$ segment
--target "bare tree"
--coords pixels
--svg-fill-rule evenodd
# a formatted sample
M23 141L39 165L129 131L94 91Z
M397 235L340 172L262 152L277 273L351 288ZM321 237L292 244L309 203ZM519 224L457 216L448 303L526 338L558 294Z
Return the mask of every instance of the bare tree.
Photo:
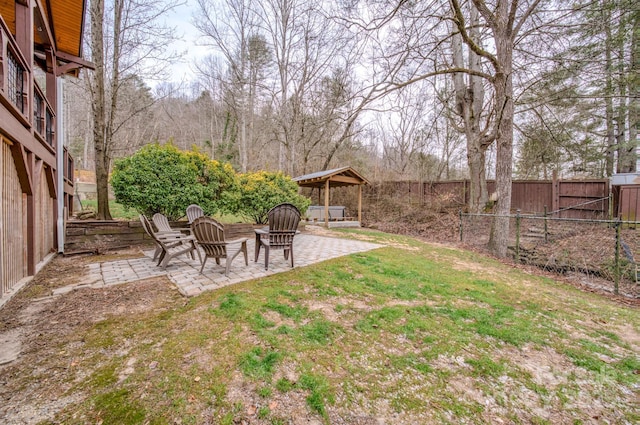
M104 41L104 0L96 0L91 2L90 7L91 33L91 58L95 65L95 69L93 73L93 82L90 86L91 90L93 118L93 137L94 141L98 208L98 218L108 220L112 219L108 203L108 183L109 157L107 152L106 129L106 94L105 90L106 80Z
M496 217L493 222L489 245L497 256L506 256L509 228L509 221L506 217L510 211L512 174L514 102L513 75L513 48L519 41L519 34L530 16L536 11L541 0L520 1L516 0L497 0L492 2L473 0L469 7L476 10L471 14L472 25L468 24L459 0L449 0L449 8L436 2L424 4L405 1L400 1L392 4L381 12L376 9L371 12L372 20L361 26L373 32L380 32L380 28L387 28L386 35L391 35L392 40L378 57L388 69L397 68L397 72L390 74L393 78L388 80L388 90L394 90L437 75L462 73L483 78L488 81L493 92L493 110L490 123L484 131L479 131L482 140L489 144L492 139L496 144L496 190L497 194ZM439 59L446 40L453 36L448 28L443 28L441 22L452 21L463 42L472 53L470 62L462 69L450 61L442 63ZM465 94L458 97L459 113L464 114L463 108L467 105L469 114L475 114L473 99L465 100ZM492 49L485 48L479 41L476 31L477 26L483 29ZM478 86L474 96L482 96L482 92ZM375 2L376 6L389 6L385 3ZM480 67L475 56L484 64ZM454 49L460 44L453 42Z
M466 136L467 156L470 178L468 211L477 213L481 212L488 200L486 177L486 151L494 141L494 134L490 132L491 113L483 113L487 107L485 103L485 85L487 81L479 75L482 71L482 65L481 56L470 47L468 43L464 43L461 33L456 29L451 37L453 68L472 70L474 74L461 72L453 74L453 78L455 93L455 113L460 117L461 126L457 129ZM468 4L468 12L469 20L465 29L470 40L482 49L479 13L473 5ZM467 51L463 53L463 47L467 47Z
M630 21L632 30L630 59L629 76L629 94L630 102L628 115L630 128L629 135L630 143L635 146L637 153L638 145L638 135L640 131L640 8L636 7L632 14Z
M359 101L352 81L353 65L358 55L353 52L354 38L346 36L344 28L327 19L319 5L299 0L270 0L262 2L251 2L247 0L228 0L222 3L225 7L214 9L211 0L198 0L199 9L195 21L198 28L214 48L213 54L225 61L225 71L202 63L198 68L206 81L220 80L224 102L230 110L222 137L232 142L239 141L239 168L244 171L251 165L282 170L292 175L306 169L312 161L315 167L326 168L336 153L352 135L355 122L365 103Z
M296 171L297 156L301 145L310 146L307 126L313 101L321 101L334 102L345 93L340 93L338 97L324 96L316 96L313 90L327 83L328 79L338 82L345 74L340 75L339 69L346 69L349 64L345 63L349 51L346 42L341 33L341 29L323 15L319 4L301 0L266 0L260 3L261 25L272 46L278 81L274 81L272 97L276 114L276 132L274 136L279 142L278 168L292 174ZM328 141L326 132L323 138L315 140ZM308 158L309 152L302 152L303 157Z
M159 0L112 0L107 3L103 0L90 1L89 11L91 26L91 59L96 67L95 72L87 76L92 101L93 125L98 206L97 215L98 219L111 219L108 202L108 179L115 142L115 136L131 118L150 107L153 102L141 105L125 114L119 114L121 91L129 83L130 79L148 77L162 78L167 63L176 57L172 51L159 48L173 39L173 30L160 23L160 19L177 4L168 4Z
M198 114L205 119L203 133L204 147L210 152L210 156L215 159L222 159L234 163L238 163L226 148L234 142L228 137L229 133L225 131L229 109L233 109L233 105L225 104L226 94L225 96L226 86L225 78L227 66L225 61L218 56L211 54L195 63L198 76L198 82L197 86L202 96L206 96L206 102L200 102Z
M513 72L513 51L520 31L528 19L538 6L541 0L533 0L521 5L518 0L498 0L492 5L483 0L473 0L474 5L485 22L495 46L495 55L476 43L467 30L461 8L458 0L450 0L453 12L453 18L464 41L475 53L484 58L491 64L493 71L491 82L493 86L495 99L495 117L491 136L496 138L496 216L492 223L489 246L493 253L501 257L506 256L509 232L509 216L511 205L511 198L513 163L513 129L514 107Z
M78 169L95 169L93 158L94 151L92 143L93 139L92 130L92 109L88 91L86 90L86 86L82 79L74 78L65 80L64 100L64 106L65 138L68 142L70 151L74 158L75 166Z
M378 115L378 130L382 137L382 143L385 160L389 167L401 176L411 175L411 169L416 163L421 155L429 154L428 149L433 137L432 132L436 121L431 109L431 104L428 100L430 95L426 89L416 84L389 95L385 100L393 105L388 110Z
M258 30L256 23L256 14L252 8L250 0L224 0L222 8L216 7L216 3L209 0L198 0L198 11L194 20L196 28L204 35L212 47L225 58L228 68L229 77L226 89L228 94L227 101L237 120L237 127L239 162L241 172L246 172L248 167L248 153L255 105L256 87L262 69L256 69L266 66L269 54Z

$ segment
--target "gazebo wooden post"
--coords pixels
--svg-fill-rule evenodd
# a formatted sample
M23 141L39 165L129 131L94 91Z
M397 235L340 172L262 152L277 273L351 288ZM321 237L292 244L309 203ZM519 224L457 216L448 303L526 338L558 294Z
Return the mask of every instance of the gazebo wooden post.
M350 167L344 167L340 168L318 172L294 178L293 180L297 182L300 187L309 187L314 189L318 188L318 205L321 205L322 194L321 192L324 188L324 208L320 210L314 209L316 213L324 212L324 226L329 227L329 215L330 187L332 183L336 187L351 186L358 185L358 211L357 218L359 226L362 220L362 202L363 192L362 185L370 183ZM354 217L350 217L352 222ZM346 224L346 221L340 224Z
M360 226L362 222L361 215L362 217L362 210L361 212L362 206L362 184L359 184L358 187L358 222Z
M330 179L327 179L325 183L325 190L324 215L325 227L328 228L329 206L329 197L330 183Z

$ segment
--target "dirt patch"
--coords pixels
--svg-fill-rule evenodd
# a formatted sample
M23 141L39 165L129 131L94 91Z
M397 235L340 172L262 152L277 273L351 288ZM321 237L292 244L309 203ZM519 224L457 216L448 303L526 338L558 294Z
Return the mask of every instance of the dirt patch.
M22 333L20 329L13 329L2 333L0 333L0 365L9 363L17 359L21 351L22 345Z
M59 348L70 342L69 336L113 316L138 314L150 311L160 311L185 301L167 278L154 278L101 289L84 289L72 291L62 296L50 296L52 289L77 283L83 276L86 264L99 257L57 257L38 274L28 286L5 305L0 311L0 358L13 356L13 360L0 366L0 416L2 424L32 424L52 419L57 411L72 403L76 403L82 399L83 395L60 396L69 386L69 375L84 376L78 369L84 360L73 358ZM110 259L119 256L136 256L135 251L128 251L118 254L112 253ZM33 299L34 294L42 296ZM82 344L80 340L72 344Z

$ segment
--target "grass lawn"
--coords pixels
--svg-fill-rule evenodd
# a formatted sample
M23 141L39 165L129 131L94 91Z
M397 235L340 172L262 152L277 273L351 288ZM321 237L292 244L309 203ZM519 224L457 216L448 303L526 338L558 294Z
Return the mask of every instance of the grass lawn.
M134 209L128 209L118 203L114 201L109 201L109 209L111 213L113 219L118 220L120 219L125 220L137 220L139 213ZM90 209L96 212L97 208L97 200L82 200L81 202L83 209Z
M342 234L384 243L388 247L226 287L161 309L138 313L114 313L79 333L61 338L57 350L85 367L69 368L69 376L58 396L73 399L57 416L55 423L148 424L296 424L300 423L351 424L541 424L638 423L640 416L638 398L640 363L640 316L638 308L523 271L468 251L423 243L411 238L350 229Z

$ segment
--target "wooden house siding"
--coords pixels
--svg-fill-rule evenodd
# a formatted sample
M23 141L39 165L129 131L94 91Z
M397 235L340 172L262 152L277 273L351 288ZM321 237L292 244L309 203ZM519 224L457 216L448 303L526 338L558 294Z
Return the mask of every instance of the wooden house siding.
M58 128L57 107L62 94L60 78L65 75L77 75L79 68L94 66L82 58L82 32L86 0L36 0L0 1L0 155L0 293L0 298L11 295L35 273L62 243L63 231L58 229L58 219L66 208L70 212L73 192L73 159L64 148ZM46 78L35 78L39 68Z
M47 255L53 251L55 247L54 243L55 229L55 223L53 219L55 216L55 199L51 197L46 176L44 170L40 174L40 181L36 188L37 197L36 198L36 218L35 222L36 226L35 233L36 248L35 252L36 256L36 263L40 263Z
M24 211L25 202L18 176L12 157L9 144L0 135L1 152L0 157L2 181L1 186L0 219L0 280L2 284L0 290L0 297L10 291L21 279L27 275L26 258L25 229L26 223Z

